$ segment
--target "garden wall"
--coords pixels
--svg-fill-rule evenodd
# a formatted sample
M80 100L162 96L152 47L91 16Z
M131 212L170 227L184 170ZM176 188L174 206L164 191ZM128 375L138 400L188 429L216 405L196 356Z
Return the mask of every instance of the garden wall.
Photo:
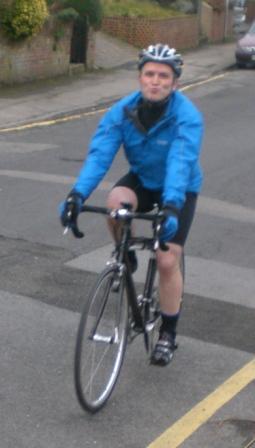
M233 15L232 10L228 10L226 15L226 9L214 9L210 3L206 2L202 2L201 9L201 29L203 36L207 38L209 42L213 43L222 42L225 38L233 36Z
M56 76L69 73L70 57L70 49L72 29L72 24L66 24L62 26L61 38L56 39L52 25L47 24L39 34L19 42L15 42L8 40L0 33L0 82L9 84L14 83L18 83Z
M179 49L192 48L197 47L199 40L199 32L198 19L197 15L189 15L191 16L186 16L167 19L152 19L142 18L120 17L108 17L103 19L102 30L114 36L124 40L130 44L140 48L145 47L152 43L160 42L167 43L170 45Z

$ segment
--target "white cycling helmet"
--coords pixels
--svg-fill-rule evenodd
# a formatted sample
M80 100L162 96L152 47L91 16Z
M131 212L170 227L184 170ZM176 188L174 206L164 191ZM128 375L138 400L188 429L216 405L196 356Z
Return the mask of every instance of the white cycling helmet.
M175 49L170 47L166 45L159 43L155 45L150 45L147 49L143 49L139 55L138 67L140 71L146 62L154 62L166 64L170 66L173 70L177 77L180 77L182 70L181 66L183 65L183 61L181 55L177 53Z

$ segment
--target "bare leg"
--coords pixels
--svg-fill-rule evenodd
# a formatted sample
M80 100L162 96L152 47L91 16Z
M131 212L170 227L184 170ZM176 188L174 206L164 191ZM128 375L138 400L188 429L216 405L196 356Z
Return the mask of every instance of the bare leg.
M182 247L178 245L170 243L169 246L169 250L165 252L160 250L158 251L157 256L157 261L159 273L159 288L160 304L162 313L169 315L175 315L179 313L183 288L183 281L182 276L180 270L180 261L182 253Z
M135 211L138 204L137 198L133 190L126 187L114 187L111 191L107 199L107 208L113 209L121 207L121 203L130 203ZM113 237L115 241L118 241L120 237L120 223L113 219L109 218L108 221L108 226Z

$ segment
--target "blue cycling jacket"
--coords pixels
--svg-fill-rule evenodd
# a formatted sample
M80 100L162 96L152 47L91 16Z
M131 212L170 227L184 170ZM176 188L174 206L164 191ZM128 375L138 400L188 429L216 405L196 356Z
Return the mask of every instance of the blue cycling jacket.
M162 203L170 203L180 209L184 203L186 192L199 192L201 188L202 174L199 162L199 156L203 131L203 120L200 113L190 100L179 91L175 91L171 95L168 106L159 121L148 131L141 129L133 119L138 103L141 98L141 92L136 92L118 101L103 117L90 143L88 155L86 159L74 186L74 190L80 193L84 199L88 198L109 169L118 150L123 145L124 151L132 172L136 174L144 187L151 190L162 191Z

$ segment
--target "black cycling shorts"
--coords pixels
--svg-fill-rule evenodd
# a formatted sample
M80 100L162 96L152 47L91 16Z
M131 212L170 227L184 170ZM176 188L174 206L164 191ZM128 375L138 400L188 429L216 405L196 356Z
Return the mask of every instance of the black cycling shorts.
M142 212L148 212L152 210L155 203L162 205L162 191L156 191L147 189L143 187L137 175L131 172L130 172L124 176L116 183L114 187L122 186L131 189L136 194L138 202L138 206L137 211ZM192 192L186 192L186 198L185 203L180 211L179 218L179 225L178 230L175 236L171 241L172 242L179 245L184 246L192 223L195 211L197 199L197 194Z

